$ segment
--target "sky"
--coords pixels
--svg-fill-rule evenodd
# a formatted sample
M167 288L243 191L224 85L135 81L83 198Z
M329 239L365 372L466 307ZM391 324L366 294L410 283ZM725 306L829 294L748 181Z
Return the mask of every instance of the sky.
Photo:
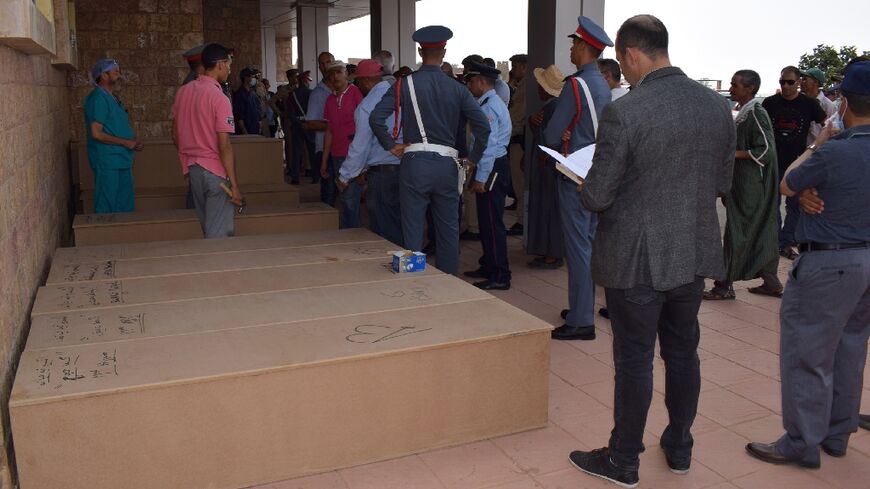
M791 64L797 65L802 54L810 52L817 44L856 45L859 52L870 49L870 0L844 0L829 3L807 0L772 1L768 0L690 1L664 0L612 0L605 3L605 29L612 39L624 19L637 14L652 14L660 18L669 30L671 61L693 78L721 79L724 89L728 88L732 74L739 69L755 69L762 77L761 93L773 93L778 87L777 82L781 68ZM422 0L417 3L417 26L440 24L450 27L455 35L448 45L447 61L457 64L468 54L476 53L502 61L514 54L527 52L527 11L529 0ZM338 59L363 58L370 56L369 16L330 27L330 50ZM607 49L603 56L615 58L614 49Z

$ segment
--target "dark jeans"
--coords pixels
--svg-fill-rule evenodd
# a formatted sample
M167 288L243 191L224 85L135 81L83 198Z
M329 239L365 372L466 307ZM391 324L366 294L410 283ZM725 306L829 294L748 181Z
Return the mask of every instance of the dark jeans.
M336 175L335 165L332 157L329 155L327 166L329 178L320 178L320 197L322 202L330 206L335 207L337 196L337 188L335 183ZM316 152L314 160L311 163L312 165L311 172L320 175L320 170L323 152Z
M614 363L616 370L614 396L614 426L609 443L612 460L620 467L635 469L639 466L639 454L644 451L643 436L653 390L653 363L655 343L658 335L661 353L666 367L666 387L665 400L669 415L669 424L661 437L661 444L672 459L687 460L691 457L693 440L690 430L696 415L701 381L697 348L700 336L697 316L703 295L704 281L699 277L694 282L666 291L657 291L648 286L639 286L629 289L604 289L612 326Z

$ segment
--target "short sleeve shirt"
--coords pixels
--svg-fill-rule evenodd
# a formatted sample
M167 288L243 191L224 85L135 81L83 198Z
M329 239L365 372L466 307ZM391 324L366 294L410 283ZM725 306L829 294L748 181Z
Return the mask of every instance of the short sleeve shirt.
M126 169L131 168L133 161L133 151L119 145L103 143L93 139L91 131L91 123L96 122L102 124L103 132L109 135L125 139L133 139L135 135L129 121L128 113L118 99L112 94L100 87L96 87L87 97L84 104L85 112L85 122L89 163L93 169Z
M347 157L348 149L356 131L354 113L357 107L363 99L361 91L353 84L349 84L344 93L331 95L327 100L324 112L324 119L328 122L332 137L331 155L335 157Z
M321 81L310 94L305 121L317 121L324 120L325 107L327 99L331 95L331 91L325 83ZM315 131L315 152L322 152L324 145L324 131Z
M172 110L172 115L175 121L178 135L178 149L183 173L187 175L190 165L197 164L215 175L226 178L227 174L220 157L218 133L233 133L235 128L234 118L231 105L218 82L214 79L207 76L202 76L178 89Z
M779 167L782 172L805 151L807 144L806 144L811 122L823 123L826 118L825 113L818 101L803 94L792 100L787 100L778 93L765 99L762 105L770 116L773 126Z
M816 215L801 214L796 230L796 238L799 242L850 243L870 242L870 178L870 124L851 128L833 138L815 152L812 156L786 176L786 183L791 190L800 191L809 188L816 188L825 204L824 212Z

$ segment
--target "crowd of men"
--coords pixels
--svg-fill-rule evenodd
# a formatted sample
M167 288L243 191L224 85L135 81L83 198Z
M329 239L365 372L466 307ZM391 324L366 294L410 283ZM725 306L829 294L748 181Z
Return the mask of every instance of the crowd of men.
M749 68L733 74L730 91L735 111L724 97L687 77L668 57L668 31L659 19L645 14L623 22L613 42L601 26L583 16L570 36L570 61L578 70L566 78L554 65L532 71L543 109L526 118L527 57L515 55L507 84L490 58L466 56L460 78L444 60L451 31L443 26L426 26L413 34L423 63L417 72L393 71L393 55L383 50L351 67L322 52L317 61L323 80L310 90L310 73L287 70L288 83L272 95L256 70L241 70L241 87L228 99L225 88L233 56L225 47L212 43L195 52L200 71L178 91L173 108L173 135L206 238L232 235L233 204L242 202L228 133L284 133L289 181L297 184L307 166L312 182L320 181L322 201L341 208L341 227L359 227L363 193L371 229L398 246L420 252L428 235L439 270L458 275L460 237L480 240L482 252L477 269L464 272L483 290L510 289L507 235L526 232L531 267L549 269L568 264L569 306L553 339L594 341L594 285L603 286L612 330L615 372L614 427L607 447L570 453L569 460L582 471L628 487L636 487L646 419L653 391L652 366L657 338L666 368L666 394L669 422L660 439L670 471L684 475L690 468L700 384L698 313L702 300L734 300L734 281L763 279L748 292L781 298L781 368L784 435L774 443L749 443L746 452L766 462L818 468L821 453L845 457L850 434L869 421L859 415L870 322L870 75L870 61L858 59L847 66L833 102L824 95L825 75L817 69L784 68L779 75L780 92L763 100L757 98L762 77ZM132 195L111 190L128 185L132 151L142 148L111 88L119 75L117 63L103 59L92 70L97 87L85 103L91 164L97 165L98 209L130 205ZM568 155L595 144L593 164L586 177L561 173L538 144ZM504 210L508 194L520 200L528 188L527 219L505 227ZM785 288L776 275L780 256L795 260ZM721 199L728 219L723 244L716 207ZM600 59L604 48L615 45L616 60ZM523 170L524 151L530 151L531 166ZM786 216L780 219L780 197L785 197ZM715 287L705 292L705 278L715 279ZM535 146L525 146L527 128Z

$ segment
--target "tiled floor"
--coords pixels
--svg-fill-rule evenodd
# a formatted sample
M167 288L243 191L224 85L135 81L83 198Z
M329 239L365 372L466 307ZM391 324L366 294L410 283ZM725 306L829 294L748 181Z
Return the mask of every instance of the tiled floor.
M697 441L690 473L680 476L669 473L657 439L668 421L663 399L663 364L657 357L655 368L655 392L648 420L645 441L648 450L641 456L640 488L764 489L768 488L811 489L870 489L870 432L861 430L853 436L847 456L838 460L822 454L822 469L814 471L788 466L771 466L746 456L743 446L749 441L772 441L781 434L778 363L778 299L754 296L744 290L757 283L738 283L737 301L703 303L700 315L702 334L700 349L703 381L699 412L693 431ZM612 424L613 377L609 321L597 317L598 339L592 342L551 342L550 422L547 428L299 479L268 484L255 489L572 489L617 487L578 472L567 461L569 451L605 446ZM567 305L567 270L538 271L528 268L519 239L511 238L511 260L514 277L512 289L495 295L556 326L560 325L559 311ZM477 243L463 242L462 269L476 268L480 249ZM870 376L864 378L864 412L870 411ZM780 272L784 279L791 262L782 260ZM603 292L596 299L603 304Z

